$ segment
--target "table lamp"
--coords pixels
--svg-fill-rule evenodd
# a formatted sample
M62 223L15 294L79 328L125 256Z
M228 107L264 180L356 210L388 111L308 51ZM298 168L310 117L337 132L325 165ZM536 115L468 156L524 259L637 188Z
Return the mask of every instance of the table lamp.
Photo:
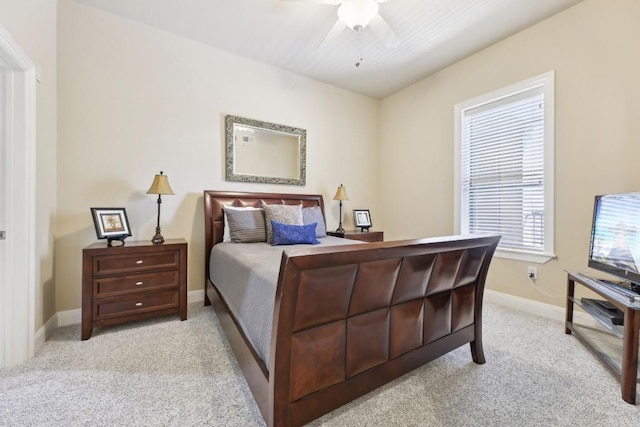
M147 194L157 194L158 196L157 203L158 207L157 220L157 224L155 234L151 240L153 244L162 244L165 240L161 234L160 221L160 207L162 202L161 195L172 195L174 194L169 184L167 176L163 175L162 170L159 175L155 175L154 179L151 186L147 192Z
M333 200L339 200L340 205L339 203L340 208L339 213L339 226L336 232L344 234L345 231L342 225L342 201L345 200L349 200L347 195L346 192L346 188L341 184L340 184L334 197L333 196Z

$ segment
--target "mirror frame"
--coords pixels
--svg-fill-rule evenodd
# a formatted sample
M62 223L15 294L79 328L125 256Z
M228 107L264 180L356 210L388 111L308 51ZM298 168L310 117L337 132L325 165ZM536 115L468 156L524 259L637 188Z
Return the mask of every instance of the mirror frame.
M306 185L306 130L298 128L230 115L225 116L225 135L226 143L225 152L226 172L225 177L226 181L257 183L297 185ZM283 133L299 137L299 178L276 177L272 177L234 173L234 125L247 126L263 130Z

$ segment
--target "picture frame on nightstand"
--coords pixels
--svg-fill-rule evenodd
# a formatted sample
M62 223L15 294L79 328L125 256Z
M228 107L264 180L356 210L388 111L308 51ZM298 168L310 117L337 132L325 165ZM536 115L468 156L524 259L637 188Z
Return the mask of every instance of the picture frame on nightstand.
M371 217L369 209L354 209L353 211L354 219L354 223L355 227L359 228L363 231L367 231L372 225Z
M94 207L90 208L92 215L97 238L100 239L108 239L108 246L112 246L113 241L120 241L123 246L124 244L124 239L132 235L125 208L101 208Z

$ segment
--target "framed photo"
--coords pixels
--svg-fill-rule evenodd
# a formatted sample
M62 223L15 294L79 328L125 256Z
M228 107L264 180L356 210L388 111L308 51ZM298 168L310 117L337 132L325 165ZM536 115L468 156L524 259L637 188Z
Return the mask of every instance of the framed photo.
M361 228L362 231L367 230L372 226L372 223L369 209L353 209L354 219L354 223L355 227Z
M109 245L111 245L111 240L120 240L124 245L124 238L132 235L131 232L125 208L90 208L92 215L97 237L99 239L108 239Z

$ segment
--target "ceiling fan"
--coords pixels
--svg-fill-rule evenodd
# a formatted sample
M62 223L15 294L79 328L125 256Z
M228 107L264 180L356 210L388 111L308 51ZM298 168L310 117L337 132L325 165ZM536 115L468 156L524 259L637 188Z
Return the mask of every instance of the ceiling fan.
M321 43L319 49L330 44L335 39L348 27L352 29L358 33L368 26L386 46L388 48L394 48L399 44L400 40L396 34L378 12L379 10L379 3L384 3L392 0L286 0L292 1L335 5L339 5L337 11L338 19L327 35Z

